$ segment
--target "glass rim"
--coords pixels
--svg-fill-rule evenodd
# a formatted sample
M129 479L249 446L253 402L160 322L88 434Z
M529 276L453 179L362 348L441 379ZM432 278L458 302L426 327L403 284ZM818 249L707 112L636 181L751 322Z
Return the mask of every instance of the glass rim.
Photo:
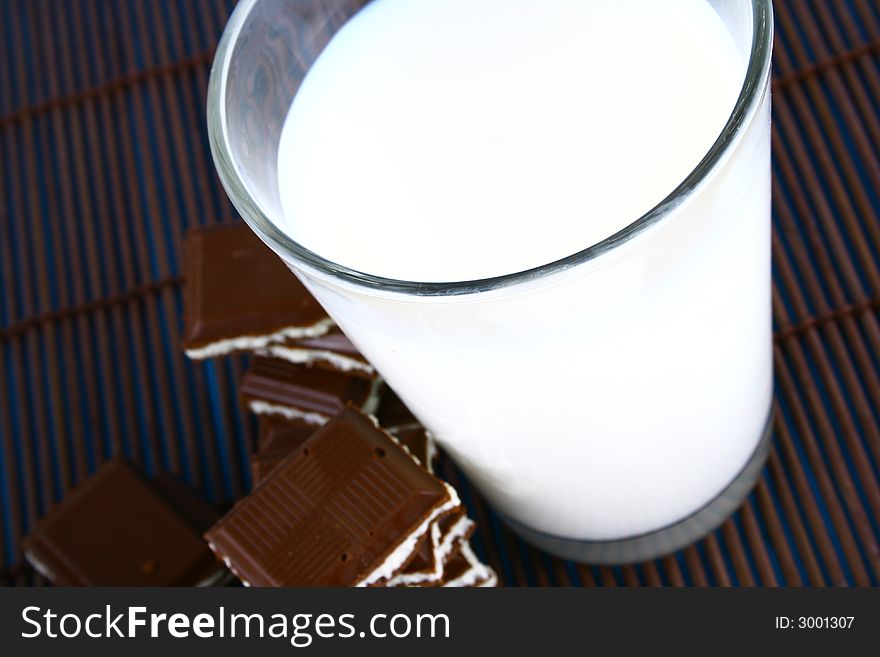
M394 293L420 297L459 296L495 290L547 277L590 261L618 248L659 222L703 183L737 142L737 138L750 124L769 84L773 33L772 0L752 0L752 42L744 82L731 115L706 155L679 185L654 207L617 232L592 245L563 258L521 271L474 280L443 282L420 282L377 276L338 264L302 246L277 227L263 211L239 176L227 137L224 100L227 74L239 33L253 7L260 0L241 0L230 17L216 51L208 85L207 114L209 143L219 178L236 209L253 231L277 253L287 255L298 265L317 273L373 292Z

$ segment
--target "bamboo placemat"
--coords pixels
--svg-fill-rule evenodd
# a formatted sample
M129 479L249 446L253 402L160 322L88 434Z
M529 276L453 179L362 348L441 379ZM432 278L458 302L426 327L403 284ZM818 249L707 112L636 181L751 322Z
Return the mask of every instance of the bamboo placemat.
M233 4L232 0L4 0L0 5L0 507L0 579L7 584L45 584L22 562L19 541L52 503L112 455L122 454L152 471L178 472L218 506L228 504L249 489L247 449L254 425L239 409L235 391L246 362L241 356L196 365L178 349L181 312L180 237L188 226L236 219L214 174L205 133L205 92L213 49ZM461 491L480 527L473 543L508 585L726 585L875 585L880 584L880 219L880 7L875 0L777 0L774 87L774 298L777 405L775 445L761 482L740 511L710 537L672 556L630 567L592 567L561 561L535 551L509 533L450 462L442 462L442 473Z

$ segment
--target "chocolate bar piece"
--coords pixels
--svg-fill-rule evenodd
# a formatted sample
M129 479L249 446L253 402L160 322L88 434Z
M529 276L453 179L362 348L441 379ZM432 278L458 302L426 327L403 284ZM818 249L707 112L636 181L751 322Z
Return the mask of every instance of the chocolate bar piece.
M467 516L463 507L446 514L433 523L430 532L419 541L408 563L396 574L387 580L381 581L378 585L389 587L425 585L443 580L446 564L452 555L456 553L460 544L467 541L473 532L475 525Z
M393 584L393 586L410 587L459 587L466 588L493 587L497 585L497 576L493 569L485 564L481 563L470 545L469 540L458 540L444 563L441 576L437 579Z
M350 375L370 379L374 378L375 369L337 327L322 336L311 337L289 340L281 344L274 344L258 350L256 354L286 360L290 362L343 372Z
M342 373L310 368L281 360L258 357L254 360L240 387L240 395L243 402L253 413L278 415L291 420L299 420L313 425L320 426L339 413L349 403L369 411L374 399L375 382L348 376Z
M186 355L197 360L243 350L252 350L288 340L323 335L335 324L296 277L272 251L244 223L191 229L185 237L185 322L183 345Z
M371 419L349 406L341 415L325 425L271 472L270 476L236 506L205 535L211 548L247 586L367 586L398 571L436 518L460 504L454 490L417 465L386 433L379 429Z
M191 586L215 583L224 573L194 527L209 521L212 510L188 498L182 513L173 508L166 499L180 500L181 488L167 485L161 495L129 466L119 460L105 465L91 478L76 488L66 500L48 513L24 542L25 556L32 565L57 585L72 586Z

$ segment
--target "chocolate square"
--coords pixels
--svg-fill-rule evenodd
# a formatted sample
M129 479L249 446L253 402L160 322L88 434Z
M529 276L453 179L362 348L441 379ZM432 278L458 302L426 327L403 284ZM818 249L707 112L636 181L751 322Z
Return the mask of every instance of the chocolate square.
M372 389L372 382L340 373L293 364L283 360L258 357L253 360L251 368L245 375L240 388L241 399L250 410L260 413L277 414L319 425L341 412L347 402L361 408L369 399Z
M193 228L187 233L184 244L186 286L184 291L185 309L183 347L192 358L202 358L238 350L257 348L292 337L323 334L333 324L323 309L285 264L244 223ZM205 348L213 345L217 352L204 352ZM249 339L241 343L229 342L239 338Z
M421 467L367 417L349 406L340 416L322 427L275 469L251 494L242 500L205 535L212 548L244 583L257 586L348 586L371 583L391 567L395 559L410 556L411 548L402 556L400 550L408 540L417 541L432 520L459 502L449 488Z
M105 465L92 477L75 489L67 499L48 513L24 542L25 555L32 565L57 585L76 586L192 586L214 581L222 570L192 524L206 521L205 511L191 509L186 519L177 512L131 467L120 461L114 461Z

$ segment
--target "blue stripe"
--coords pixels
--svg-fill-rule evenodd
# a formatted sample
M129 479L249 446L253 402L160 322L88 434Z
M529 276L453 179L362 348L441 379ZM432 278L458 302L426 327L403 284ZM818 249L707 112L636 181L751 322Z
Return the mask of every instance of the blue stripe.
M516 581L513 572L508 551L505 547L502 532L501 524L497 516L486 506L489 527L482 530L484 531L488 530L492 537L493 542L497 546L502 570L499 574L508 585L515 585Z
M706 548L705 541L699 541L696 545L696 550L699 557L699 561L706 576L708 586L718 586L719 584L713 569L710 565L709 559L706 553ZM667 584L664 579L664 584Z
M191 465L182 438L184 434L184 427L182 403L184 391L179 389L177 379L173 376L170 362L180 346L172 343L169 334L168 319L165 309L165 303L156 303L160 328L161 348L164 354L166 362L166 372L165 383L170 389L172 422L176 433L176 436L165 436L164 445L166 441L172 441L179 447L178 451L182 473L186 481L192 481ZM176 321L176 316L169 321Z
M852 583L852 578L836 536L835 526L830 517L823 497L820 492L818 484L794 424L785 395L781 394L776 397L780 415L792 438L792 442L801 468L805 474L812 494L811 506L819 511L825 531L831 538L835 553L843 571L846 580ZM795 503L799 509L801 517L807 517L803 504L808 502L799 495L794 495ZM820 553L816 551L817 558L823 570L823 576L827 582L833 581L823 561ZM808 524L806 528L815 546L815 539L813 538L814 528Z
M732 518L732 526L738 538L743 550L745 565L751 576L752 581L760 586L761 581L750 542L747 540L746 533L743 527L743 511L739 510Z
M533 586L537 585L537 580L532 561L529 557L529 552L530 548L518 537L520 536L513 535L520 561L525 577L525 584L528 586Z
M0 473L4 474L0 482L0 508L2 512L0 519L4 536L4 562L10 564L15 562L16 558L17 547L13 543L14 529L12 521L12 493L10 489L13 485L11 478L7 478L6 474L12 472L14 467L19 473L24 472L22 463L7 463L6 451L6 445L10 444L17 450L19 433L16 408L10 403L10 421L12 436L3 436L4 424L0 422ZM14 381L11 363L11 342L7 342L3 347L4 371L5 380L10 390L10 397L14 395L14 388L10 383ZM19 485L18 496L19 500L24 500L24 490L19 477ZM11 402L14 400L7 397L7 401ZM15 454L10 455L14 460Z
M678 551L673 556L676 561L681 572L686 586L691 586L694 584L686 562L683 551Z
M100 456L102 461L110 458L113 454L113 444L111 438L116 429L111 426L110 415L107 411L109 407L109 398L107 392L108 383L112 385L112 381L106 382L102 374L106 365L103 361L104 356L99 346L97 325L99 321L110 324L98 316L90 316L88 320L88 332L91 342L92 353L94 354L95 362L88 365L94 368L94 377L97 387L97 396L100 410L98 422L100 426L90 425L98 434L100 439L98 447L101 451ZM89 453L90 459L89 467L91 471L96 467L98 455L92 454L91 446ZM106 342L108 350L112 348L112 338L108 327L106 332L107 338ZM114 389L119 390L118 386Z
M768 473L763 480L767 488L771 505L773 506L778 520L785 536L787 545L790 551L801 581L805 585L810 585L811 583L796 540L793 533L789 520L784 513L780 503L776 484L772 476ZM814 555L818 553L814 545L810 544L810 547ZM766 531L765 524L761 523L762 533ZM785 581L787 585L791 586L797 583ZM807 541L811 540L807 531Z
M229 455L226 448L227 440L224 417L224 401L221 396L219 390L217 369L213 361L204 361L202 365L210 404L210 410L213 423L213 432L221 466L223 499L229 500L234 497L231 483L230 462Z
M33 433L26 435L20 431L18 435L22 439L20 444L24 450L30 445L30 452L34 469L36 504L37 513L41 515L46 511L52 500L45 499L43 489L44 478L52 473L44 473L42 465L43 446L36 436L38 419L33 402L37 397L37 391L34 381L35 373L31 359L31 348L23 348L21 355L23 380L20 382L22 393L20 400L30 428Z
M246 434L244 426L245 418L241 408L236 381L233 371L231 358L225 358L223 365L226 375L227 387L227 397L226 404L232 415L233 446L236 451L235 460L243 466L249 463L250 446L247 445ZM250 470L246 467L242 467L236 472L231 471L229 476L233 477L238 481L240 490L250 490Z
M3 26L5 34L4 43L7 44L7 57L3 60L10 63L17 62L17 54L14 47L16 40L14 36L15 32L14 23L10 14L11 3L2 3L3 19L0 23ZM19 85L17 81L17 66L10 65L2 67L9 73L10 85L9 107L15 108L24 104L19 89Z
M194 422L196 433L196 448L199 461L193 466L198 468L201 474L202 488L209 499L215 500L219 499L220 493L214 480L213 472L208 459L207 441L212 437L205 434L211 428L204 426L199 417L198 406L202 401L198 393L199 388L196 383L196 374L195 369L202 366L188 359L184 359L184 373L186 384L191 392L191 398L194 402L191 411L195 418Z
M34 103L43 98L49 96L45 91L42 95L38 89L38 83L34 65L35 56L28 56L24 58L26 83L26 90L25 97L28 103ZM35 49L26 10L23 5L19 14L19 34L22 40L22 53L36 53L41 51ZM41 78L40 82L45 84L45 80Z
M152 472L152 461L151 450L147 447L149 433L140 386L136 378L137 366L137 359L133 352L136 347L132 329L133 318L130 314L126 314L123 319L123 330L125 334L125 339L129 346L130 354L129 364L130 368L129 373L120 373L121 376L130 375L132 379L131 384L133 391L137 432L129 425L130 418L123 418L126 432L137 437L137 442L130 448L136 451L126 453L127 457L132 458L137 454L148 472Z

